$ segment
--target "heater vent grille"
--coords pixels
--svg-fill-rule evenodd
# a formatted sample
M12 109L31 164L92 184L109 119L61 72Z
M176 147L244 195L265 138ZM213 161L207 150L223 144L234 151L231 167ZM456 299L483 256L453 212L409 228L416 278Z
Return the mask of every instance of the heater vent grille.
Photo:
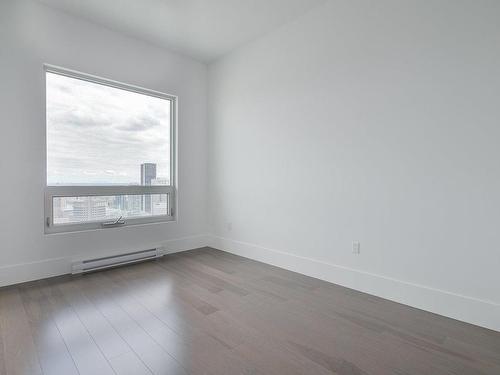
M97 258L73 262L72 267L72 274L78 274L101 270L119 266L158 258L163 255L159 248L155 248L153 249L143 250L116 255Z

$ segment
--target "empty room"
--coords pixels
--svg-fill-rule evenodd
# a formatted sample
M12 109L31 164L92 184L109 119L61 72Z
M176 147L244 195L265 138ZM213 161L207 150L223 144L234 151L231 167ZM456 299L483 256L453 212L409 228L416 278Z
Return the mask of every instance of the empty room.
M500 375L500 0L0 0L0 375L159 375Z

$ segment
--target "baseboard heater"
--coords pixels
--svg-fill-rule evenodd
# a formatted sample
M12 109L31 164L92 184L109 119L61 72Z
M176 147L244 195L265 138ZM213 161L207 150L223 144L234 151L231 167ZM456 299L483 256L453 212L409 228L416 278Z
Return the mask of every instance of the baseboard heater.
M158 258L164 255L158 248L151 249L110 256L91 259L75 262L72 263L72 274L79 274L101 270L144 261Z

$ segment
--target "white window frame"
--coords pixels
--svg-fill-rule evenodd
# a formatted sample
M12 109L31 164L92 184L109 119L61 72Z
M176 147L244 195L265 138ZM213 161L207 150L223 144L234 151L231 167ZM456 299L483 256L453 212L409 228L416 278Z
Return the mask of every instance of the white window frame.
M46 98L46 79L47 73L52 73L107 86L168 100L170 104L170 185L140 186L141 185L118 186L49 186L47 182L47 142L45 142L45 176L46 176L44 205L45 221L44 225L46 234L105 229L135 225L171 222L176 221L177 204L176 183L176 172L177 140L176 136L177 124L177 96L167 94L83 73L44 63L44 79L45 111L47 107ZM53 209L53 198L83 196L81 197L94 196L139 195L146 195L149 194L169 194L167 215L162 215L124 218L124 224L109 225L109 219L97 221L78 223L54 224ZM45 133L47 128L46 117L45 115Z

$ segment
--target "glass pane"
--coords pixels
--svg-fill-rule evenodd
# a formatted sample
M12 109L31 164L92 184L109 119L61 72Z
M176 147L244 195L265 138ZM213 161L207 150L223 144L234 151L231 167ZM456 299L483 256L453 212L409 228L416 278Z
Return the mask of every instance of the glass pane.
M163 99L47 72L46 77L47 121L47 185L170 185L170 100Z
M169 194L149 194L145 195L132 195L98 196L64 197L53 197L53 219L55 225L76 223L80 223L102 221L116 219L121 216L125 219L168 215L169 198Z

